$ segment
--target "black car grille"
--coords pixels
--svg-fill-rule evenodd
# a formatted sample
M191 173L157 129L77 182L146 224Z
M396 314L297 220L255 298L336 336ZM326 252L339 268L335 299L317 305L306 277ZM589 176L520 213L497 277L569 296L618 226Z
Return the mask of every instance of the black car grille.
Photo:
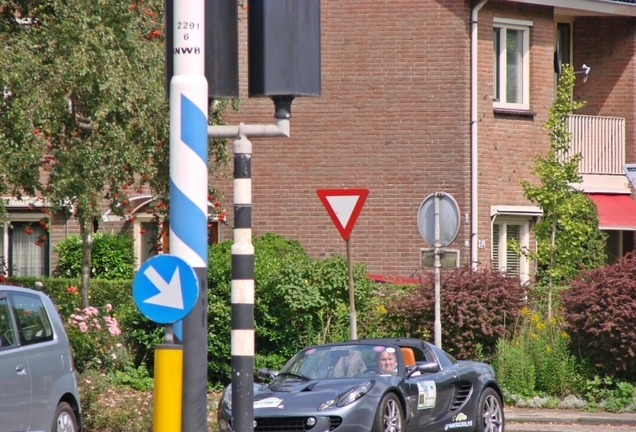
M456 386L454 398L450 410L452 412L458 410L463 406L465 402L469 397L472 391L472 385L469 383L461 383Z
M255 432L301 432L310 431L314 426L307 426L307 417L273 417L271 418L255 418L256 425L254 429ZM329 417L329 431L332 431L338 427L342 422L342 418L334 416Z

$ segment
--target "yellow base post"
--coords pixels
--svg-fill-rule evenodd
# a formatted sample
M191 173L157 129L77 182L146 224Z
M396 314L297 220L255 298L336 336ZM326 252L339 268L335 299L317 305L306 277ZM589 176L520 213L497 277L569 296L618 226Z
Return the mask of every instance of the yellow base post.
M183 346L174 344L163 344L155 347L154 395L153 426L153 432L177 432L181 430L182 405L182 380L183 358Z

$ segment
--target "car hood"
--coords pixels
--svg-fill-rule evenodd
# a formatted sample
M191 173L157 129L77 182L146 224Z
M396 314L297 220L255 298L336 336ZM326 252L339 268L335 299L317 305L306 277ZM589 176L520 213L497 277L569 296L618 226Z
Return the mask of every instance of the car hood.
M266 384L260 384L254 383L254 416L271 415L283 415L293 410L303 410L310 409L315 410L324 402L337 399L350 390L368 381L374 382L373 388L365 397L374 397L378 386L384 388L386 384L384 379L356 379L313 380L309 381L287 381L283 383L274 382Z

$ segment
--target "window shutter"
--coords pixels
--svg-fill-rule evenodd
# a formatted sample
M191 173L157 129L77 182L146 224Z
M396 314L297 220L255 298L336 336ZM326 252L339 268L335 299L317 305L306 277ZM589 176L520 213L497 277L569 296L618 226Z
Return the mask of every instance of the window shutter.
M492 271L500 271L499 260L499 231L500 225L493 225L492 240Z
M513 250L507 247L506 252L506 274L509 276L515 276L519 275L520 269L520 256ZM512 239L516 240L518 242L520 241L519 234L520 234L520 230L518 225L507 225L506 240L506 244L508 245Z

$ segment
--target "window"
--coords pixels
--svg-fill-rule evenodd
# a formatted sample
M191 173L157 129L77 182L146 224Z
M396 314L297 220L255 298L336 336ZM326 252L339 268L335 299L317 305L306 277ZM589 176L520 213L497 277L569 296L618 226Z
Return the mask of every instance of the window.
M493 108L502 108L524 110L529 110L529 30L532 25L531 21L525 21L494 18L493 41L494 53L493 104Z
M33 344L53 340L53 333L51 324L42 301L36 296L24 293L13 293L11 296L11 301L18 328L20 344L25 345Z
M134 232L134 251L138 266L142 264L157 253L155 245L158 234L160 229L150 215L143 215L136 218L133 226Z
M11 276L49 276L49 244L47 228L40 223L41 214L15 214L9 213L10 221L0 222L0 270Z
M512 219L506 220L497 219L493 225L492 236L492 269L496 271L502 271L508 276L516 276L520 278L523 283L529 281L529 267L528 260L522 255L518 254L510 248L511 241L514 240L523 248L529 248L529 221L525 220L516 220Z
M8 304L6 298L0 298L0 349L13 346L16 344L15 341L16 340L14 327Z
M571 23L567 22L558 22L556 26L556 35L555 40L556 44L555 49L555 71L559 76L561 72L561 66L564 64L568 64L572 65L571 43Z

